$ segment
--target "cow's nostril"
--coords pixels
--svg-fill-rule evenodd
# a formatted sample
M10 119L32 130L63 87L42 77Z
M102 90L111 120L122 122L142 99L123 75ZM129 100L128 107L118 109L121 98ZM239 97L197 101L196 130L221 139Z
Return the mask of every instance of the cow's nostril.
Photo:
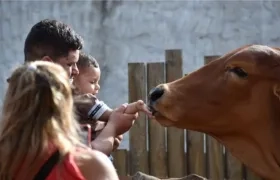
M164 89L162 88L155 88L151 90L150 94L150 98L148 99L151 99L149 100L153 102L159 99L164 93Z

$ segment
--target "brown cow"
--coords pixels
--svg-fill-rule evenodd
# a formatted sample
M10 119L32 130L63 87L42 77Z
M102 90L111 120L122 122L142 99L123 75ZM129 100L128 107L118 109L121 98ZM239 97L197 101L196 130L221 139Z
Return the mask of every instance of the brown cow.
M267 179L275 180L280 178L280 49L261 45L248 45L235 50L223 56L182 78L172 82L158 85L156 88L152 89L149 95L149 104L154 113L156 120L164 126L171 126L203 132L208 134L215 138L228 148L229 151L249 168L261 177Z

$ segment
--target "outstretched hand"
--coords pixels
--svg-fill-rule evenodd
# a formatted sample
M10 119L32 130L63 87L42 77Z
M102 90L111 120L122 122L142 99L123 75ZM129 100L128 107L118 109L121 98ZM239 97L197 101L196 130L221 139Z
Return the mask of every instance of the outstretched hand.
M138 111L142 111L143 112L147 115L148 115L149 118L153 118L152 112L150 111L148 107L144 102L145 101L139 100L136 102L135 101L135 105Z
M129 114L133 114L138 112L142 112L146 114L146 116L147 114L149 118L153 118L152 112L150 111L148 107L144 102L143 100L140 100L127 104L127 109L126 107L125 113Z

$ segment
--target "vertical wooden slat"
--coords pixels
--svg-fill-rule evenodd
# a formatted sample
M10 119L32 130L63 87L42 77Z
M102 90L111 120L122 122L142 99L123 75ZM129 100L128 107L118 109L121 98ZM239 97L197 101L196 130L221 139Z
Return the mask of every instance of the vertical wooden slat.
M231 153L225 150L225 154L223 154L223 150L224 148L218 141L213 138L209 136L207 136L207 140L209 145L210 145L209 150L209 162L210 174L210 178L216 179L220 179L223 175L225 179L230 180L242 180L242 163L234 157L231 154ZM206 57L205 58L205 64L209 63L211 61L218 58L220 56L208 56ZM223 164L220 164L222 160Z
M224 179L224 174L225 176L223 165L223 157L224 159L223 152L223 146L215 139L210 136L206 135L206 139L208 147L207 148L207 157L209 158L208 160L209 178L212 179ZM208 64L209 63L213 60L217 59L220 56L206 56L204 60L204 64Z
M225 150L226 165L227 169L226 167L227 176L226 179L229 180L242 180L243 178L243 172L242 163L237 159L233 156L232 155L230 152L226 151Z
M215 139L209 136L207 138L209 141L209 178L212 179L223 179L225 175L223 165L223 146Z
M126 149L121 149L114 151L112 154L114 159L113 163L116 169L119 176L124 176L128 175L128 168L127 170L128 166L127 151Z
M159 178L164 178L168 177L167 170L167 156L165 147L165 128L158 123L157 121L153 120L149 120L149 150L150 174ZM147 66L147 85L148 91L159 84L164 83L165 80L164 75L165 64L163 63L148 63Z
M196 174L205 177L207 176L206 167L206 155L204 152L204 134L196 131L188 130L186 134L187 136L186 140L187 146L187 158L188 164L187 162L188 169L187 167L188 173L189 174ZM185 76L187 75L186 73Z
M206 165L205 167L206 161L204 160L206 160L204 152L204 140L203 133L198 132L190 130L188 130L187 133L187 147L188 163L189 167L188 168L188 174L196 174L201 176L206 177Z
M148 159L146 137L146 115L140 113L138 118L129 132L130 136L130 151L129 155L130 159L130 174L134 174L138 171L145 173L149 173ZM144 63L128 63L129 96L129 102L133 102L141 99L145 101L147 92L146 91L146 67Z
M246 173L247 175L246 180L262 180L262 178L261 178L249 169L247 167L246 170L247 172ZM280 177L279 178L280 180Z
M168 159L168 167L169 177L181 177L185 175L185 171L186 167L185 164L184 142L184 130L173 127L172 127L167 128L167 129ZM165 51L166 71L166 82L170 82L182 77L183 74L182 69L182 51L180 50L167 50Z

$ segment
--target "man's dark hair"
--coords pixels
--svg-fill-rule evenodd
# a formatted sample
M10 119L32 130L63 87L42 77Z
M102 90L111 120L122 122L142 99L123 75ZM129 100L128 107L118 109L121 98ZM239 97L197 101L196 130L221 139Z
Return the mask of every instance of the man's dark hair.
M92 67L90 66L97 68L99 67L99 65L96 59L90 55L84 52L80 51L78 63L77 61L77 65L78 69L89 67Z
M24 50L25 62L32 61L43 58L44 56L48 56L54 60L60 57L67 56L70 50L81 50L83 47L83 41L82 37L75 32L71 27L64 23L56 20L44 19L33 26L27 36L24 46Z

